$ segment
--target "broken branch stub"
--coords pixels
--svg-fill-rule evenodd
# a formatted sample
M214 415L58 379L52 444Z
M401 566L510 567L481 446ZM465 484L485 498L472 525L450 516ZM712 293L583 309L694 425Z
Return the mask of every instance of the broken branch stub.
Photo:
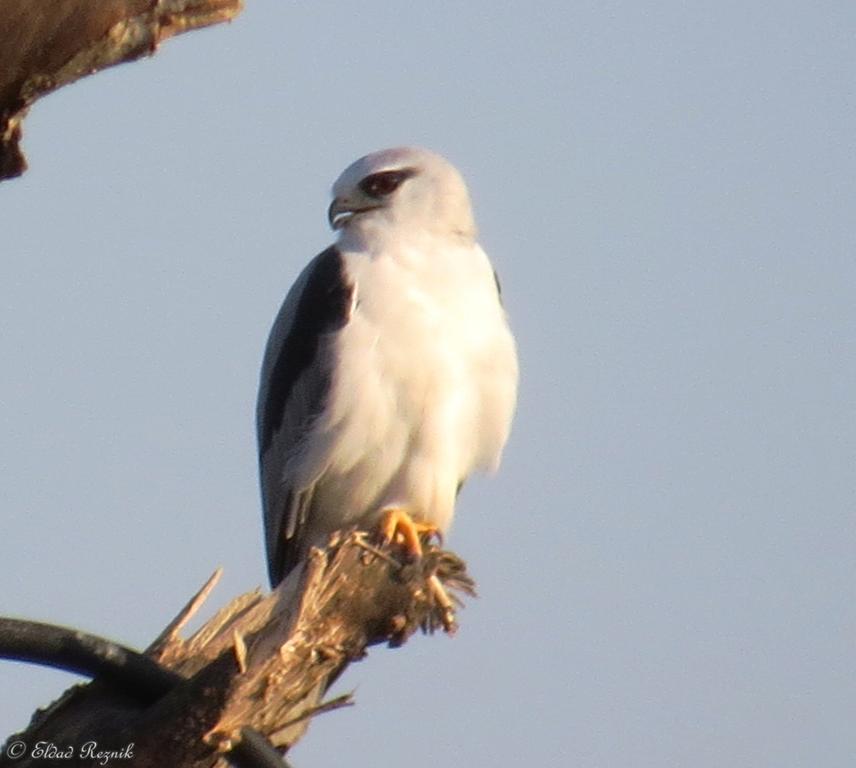
M301 738L314 714L349 704L348 696L321 705L324 694L350 662L363 657L370 646L381 643L400 647L416 630L455 629L454 605L459 603L456 594L474 594L474 585L458 556L429 545L420 561L401 565L388 547L375 548L361 532L351 531L338 534L325 549L312 549L308 560L267 596L256 591L236 598L185 640L178 631L202 601L197 594L147 651L153 658L185 680L149 708L135 707L129 696L96 681L73 689L32 723L28 731L15 737L27 742L74 743L75 737L117 749L133 741L135 768L162 765L163 755L170 754L170 765L197 768L215 765L241 738L242 729L251 728L285 749ZM438 594L434 581L441 586L445 599Z

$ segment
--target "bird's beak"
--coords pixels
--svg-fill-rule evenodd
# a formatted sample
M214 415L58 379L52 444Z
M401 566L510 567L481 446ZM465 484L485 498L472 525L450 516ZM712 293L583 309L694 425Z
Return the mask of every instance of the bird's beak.
M368 204L360 205L346 197L336 197L329 206L328 211L328 222L333 230L342 229L352 218L358 214L377 209L383 207L378 204Z
M334 230L342 228L349 218L353 211L343 199L337 197L333 200L328 209L328 220L330 227Z

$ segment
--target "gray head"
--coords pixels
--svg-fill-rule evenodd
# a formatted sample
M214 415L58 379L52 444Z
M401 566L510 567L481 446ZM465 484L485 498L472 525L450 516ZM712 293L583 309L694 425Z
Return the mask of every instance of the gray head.
M388 227L431 231L471 239L475 239L476 229L466 184L457 169L440 155L421 148L401 147L381 151L362 157L347 168L333 185L333 201L329 209L329 220L333 229L346 230Z

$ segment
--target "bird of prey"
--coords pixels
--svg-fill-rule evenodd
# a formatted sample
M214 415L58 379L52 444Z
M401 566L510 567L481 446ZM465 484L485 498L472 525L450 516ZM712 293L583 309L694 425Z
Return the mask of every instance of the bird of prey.
M459 489L473 470L496 470L508 436L516 399L518 371L515 343L506 321L495 272L478 242L468 191L460 173L443 157L423 149L402 146L368 155L351 164L335 182L328 218L339 239L307 264L288 294L272 328L264 356L257 406L258 448L269 576L275 587L306 554L310 546L323 543L332 531L354 525L367 529L379 526L383 539L400 541L414 556L420 553L419 533L447 531Z

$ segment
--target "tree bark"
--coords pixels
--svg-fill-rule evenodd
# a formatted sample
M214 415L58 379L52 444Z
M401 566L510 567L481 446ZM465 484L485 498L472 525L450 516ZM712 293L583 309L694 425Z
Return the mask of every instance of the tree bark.
M242 729L251 727L282 749L291 746L303 735L325 692L351 661L363 658L369 646L380 643L399 646L418 629L455 631L454 614L439 583L454 591L473 594L473 583L459 557L431 546L419 561L402 565L386 548L380 550L369 543L364 533L352 531L337 535L326 549L313 549L308 560L267 596L255 591L234 599L189 639L180 637L180 629L203 601L214 579L195 597L145 652L183 680L152 705L140 705L130 693L98 680L73 688L46 710L37 712L26 731L8 738L0 766L97 765L93 751L122 753L130 748L133 759L114 758L113 766L195 768L225 765L224 755L242 739ZM32 755L36 744L53 744L72 753L53 762L44 755ZM17 741L27 746L15 760L10 759L9 746ZM320 710L350 703L345 696ZM81 753L90 744L90 755Z
M239 14L243 0L0 0L0 180L16 177L26 170L27 164L19 146L23 120L29 108L38 98L80 78L111 66L152 54L163 40L186 31L230 20Z

